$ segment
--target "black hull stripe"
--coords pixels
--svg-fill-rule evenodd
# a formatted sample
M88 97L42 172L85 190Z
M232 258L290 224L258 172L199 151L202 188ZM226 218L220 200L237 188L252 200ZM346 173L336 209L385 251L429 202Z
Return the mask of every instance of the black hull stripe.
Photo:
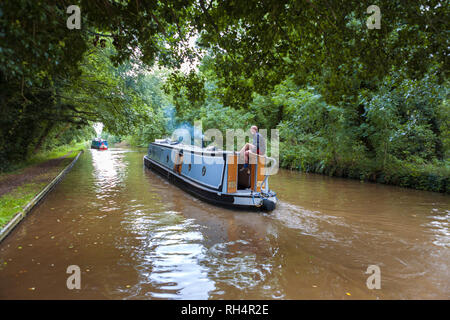
M250 205L234 204L234 196L225 194L218 195L216 191L209 191L205 190L187 182L171 172L155 164L150 160L144 156L144 163L146 167L154 171L181 189L201 199L214 204L223 206L228 207L249 209L250 208L259 208L254 205ZM242 197L251 198L244 196Z

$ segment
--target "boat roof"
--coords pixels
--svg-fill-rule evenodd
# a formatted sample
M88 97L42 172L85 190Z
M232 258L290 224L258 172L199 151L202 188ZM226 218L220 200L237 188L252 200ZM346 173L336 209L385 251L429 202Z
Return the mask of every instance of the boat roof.
M174 141L170 139L157 139L152 143L172 148L181 149L188 151L206 153L212 153L217 154L219 153L224 154L222 153L232 154L235 152L233 151L228 151L219 149L215 147L209 147L203 148L200 146L188 144L184 144L184 143L178 141Z

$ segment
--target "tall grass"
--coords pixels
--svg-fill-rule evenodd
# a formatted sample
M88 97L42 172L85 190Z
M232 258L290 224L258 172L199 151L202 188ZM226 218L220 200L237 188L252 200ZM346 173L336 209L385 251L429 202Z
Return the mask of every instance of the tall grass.
M86 149L90 143L87 141L77 143L59 146L52 149L40 152L32 156L28 159L17 163L11 166L8 171L0 174L0 182L2 176L13 173L16 173L21 170L27 167L62 157L66 155L69 158L73 158L77 155L79 151Z

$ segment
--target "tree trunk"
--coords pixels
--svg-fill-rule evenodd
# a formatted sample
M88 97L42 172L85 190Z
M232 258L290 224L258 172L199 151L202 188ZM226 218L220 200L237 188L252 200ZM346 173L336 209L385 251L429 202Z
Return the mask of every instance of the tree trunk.
M54 125L54 123L48 123L43 133L40 137L33 151L33 153L37 153L41 148L43 144L43 143L48 136L50 132Z
M70 128L72 124L70 123L69 123L61 130L60 130L54 138L57 139L61 136L61 134L68 130Z

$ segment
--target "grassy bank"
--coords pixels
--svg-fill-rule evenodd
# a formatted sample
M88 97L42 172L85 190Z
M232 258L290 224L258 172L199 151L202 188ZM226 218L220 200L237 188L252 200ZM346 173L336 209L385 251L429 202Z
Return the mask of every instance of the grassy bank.
M17 188L13 191L0 197L0 227L2 227L18 212L30 201L34 198L34 196L40 192L47 184L42 182L40 183L29 183Z
M89 142L85 141L70 145L65 145L57 147L51 150L38 153L34 155L28 159L22 162L15 164L11 170L5 173L0 173L0 181L5 175L12 174L20 172L20 170L30 166L45 162L46 161L59 158L67 155L67 158L74 158L78 152L87 148Z
M50 151L40 153L25 161L16 165L16 170L0 175L0 227L2 227L64 169L80 151L86 148L87 144L85 142L72 145L61 146Z
M300 170L298 171L329 175L330 176L341 177L392 185L420 190L438 192L450 194L450 163L444 161L432 163L414 163L397 160L392 160L382 167L378 162L367 159L333 161L332 159L328 161L321 158L312 157L311 154L304 154L289 152L283 152L280 149L280 164L281 168Z

